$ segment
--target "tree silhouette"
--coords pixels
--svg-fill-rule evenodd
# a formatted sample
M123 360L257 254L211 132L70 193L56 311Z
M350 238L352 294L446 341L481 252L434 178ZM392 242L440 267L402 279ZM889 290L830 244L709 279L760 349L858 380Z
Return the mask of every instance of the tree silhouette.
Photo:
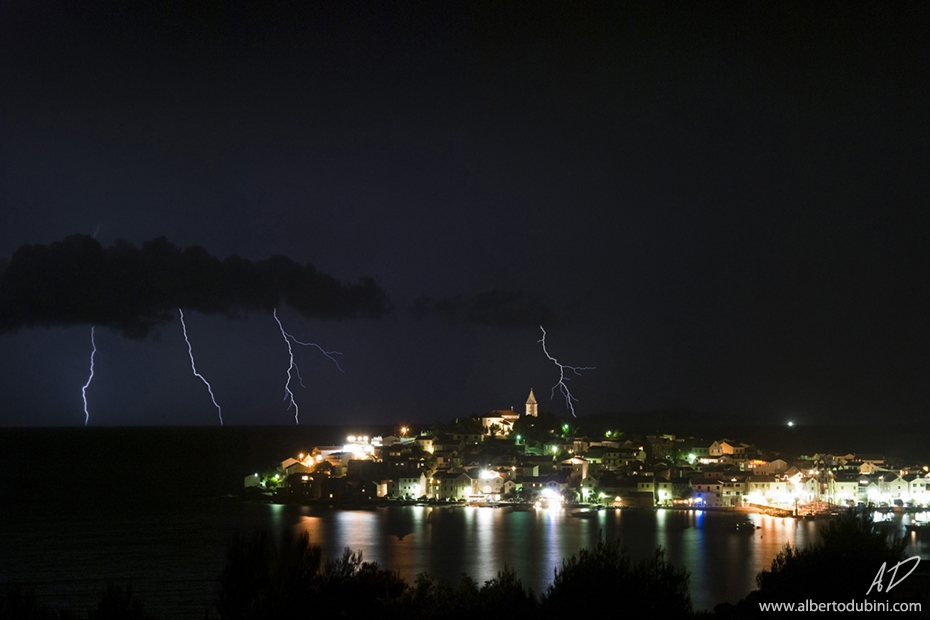
M308 533L295 538L287 530L277 546L267 532L256 533L250 540L238 534L230 544L227 563L221 577L221 586L216 608L224 620L259 620L306 616L317 612L332 616L355 617L380 610L386 602L399 597L408 585L394 572L380 569L376 563L362 562L362 553L356 553L347 548L341 558L323 564L320 547L310 545Z
M888 593L869 589L883 562L889 569L904 558L905 540L891 536L890 531L873 521L871 506L859 509L853 509L821 528L821 541L803 548L794 548L788 545L773 561L770 569L761 571L757 577L758 588L735 605L722 604L717 606L716 613L725 617L743 617L760 614L759 602L800 602L808 599L819 602L862 600L867 598L872 601L888 600Z
M532 592L524 586L512 569L506 567L480 588L473 578L464 574L456 587L444 580L437 580L425 572L418 575L413 586L399 599L389 606L387 617L408 620L464 620L473 618L519 620L538 617L538 602Z
M296 539L288 530L282 537L280 544L276 545L267 532L261 530L248 539L240 534L234 538L229 547L226 565L220 579L220 589L216 608L224 620L262 620L294 613L308 604L321 566L322 553L319 547L309 545L309 535L305 533Z
M128 585L124 588L115 584L109 584L105 593L96 610L89 613L89 620L151 620L150 616L145 615L142 602L132 595L132 588Z
M672 565L665 559L664 550L658 546L651 558L634 562L620 546L620 541L606 542L601 538L593 549L585 549L565 560L543 598L541 608L547 618L562 618L577 614L581 602L601 599L609 594L610 598L622 602L624 614L639 617L683 618L691 616L692 606L688 587L690 576L686 570Z

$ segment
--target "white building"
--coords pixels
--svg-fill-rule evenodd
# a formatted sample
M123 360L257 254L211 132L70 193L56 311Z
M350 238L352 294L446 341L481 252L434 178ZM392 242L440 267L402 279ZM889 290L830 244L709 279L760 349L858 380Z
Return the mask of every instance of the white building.
M492 434L492 426L496 430L495 434L506 437L512 432L514 423L520 419L520 414L514 411L512 406L510 410L496 410L489 412L489 414L480 418L481 423L488 434ZM538 405L531 387L525 406L525 416L530 417L537 417L538 413Z
M750 503L783 507L787 507L793 503L793 497L789 492L789 485L785 480L777 476L771 475L754 475L747 477L747 490L748 494L747 499Z
M415 476L399 477L389 482L387 486L388 493L395 497L403 497L418 498L427 494L427 477L421 472L419 476Z

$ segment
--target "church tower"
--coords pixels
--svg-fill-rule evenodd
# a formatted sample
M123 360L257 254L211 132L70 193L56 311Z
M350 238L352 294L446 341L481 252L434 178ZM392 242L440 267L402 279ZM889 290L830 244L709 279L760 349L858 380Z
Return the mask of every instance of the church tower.
M525 407L525 415L528 416L537 417L538 413L537 401L536 400L532 389L531 387L529 394Z

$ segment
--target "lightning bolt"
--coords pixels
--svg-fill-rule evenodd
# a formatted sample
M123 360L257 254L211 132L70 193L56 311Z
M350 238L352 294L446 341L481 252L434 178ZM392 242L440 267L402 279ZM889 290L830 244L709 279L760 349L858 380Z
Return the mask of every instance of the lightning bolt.
M280 331L288 349L290 363L287 372L287 380L285 384L285 394L284 399L291 401L288 407L288 411L293 407L295 411L295 423L299 424L299 408L294 397L293 391L289 388L292 377L291 370L295 371L302 387L305 387L301 378L299 368L295 361L291 342L304 346L311 346L318 349L328 358L333 361L340 372L344 372L334 355L341 355L341 352L331 351L326 351L318 345L313 343L299 341L292 335L285 331L275 308L273 311L273 316L279 327Z
M213 393L212 388L207 380L196 370L194 358L192 351L192 347L188 337L183 312L179 307L180 323L181 321L184 338L187 343L192 370L194 375L202 380L207 387L212 401L218 411L220 424L223 425L223 421L221 407L217 402Z
M293 356L293 352L287 332L285 331L281 322L278 318L276 312L275 308L273 314L278 325L286 344L288 350L290 361L287 371L287 380L285 384L285 399L290 399L290 403L288 407L288 412L292 406L295 411L295 423L299 424L299 408L294 398L294 395L289 386L292 379L291 370L296 367Z
M596 369L593 367L577 367L560 364L553 356L548 353L545 342L546 336L546 332L541 325L542 337L539 341L545 354L560 370L560 377L558 382L552 387L551 392L550 399L554 398L555 389L559 388L560 392L565 398L567 406L572 413L573 417L577 417L575 413L572 401L577 402L577 399L572 396L566 384L570 379L564 375L567 368L572 371L578 376L582 376L580 371Z
M94 357L97 350L94 337L95 326L92 326L91 337L92 347L93 347L90 359L90 372L88 380L82 389L82 396L84 404L85 420L85 426L88 424L89 418L88 404L87 399L86 392L92 381L94 374Z

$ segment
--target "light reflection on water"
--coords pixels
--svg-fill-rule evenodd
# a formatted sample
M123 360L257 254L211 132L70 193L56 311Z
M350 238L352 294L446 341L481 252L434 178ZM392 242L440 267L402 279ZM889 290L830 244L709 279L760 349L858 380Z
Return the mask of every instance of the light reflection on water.
M636 559L651 556L659 544L666 550L667 560L690 570L692 598L696 608L712 609L717 603L738 601L756 587L755 574L768 567L786 543L800 548L818 540L823 520L802 520L756 515L748 516L758 528L753 531L736 530L736 523L747 518L743 513L664 510L600 511L595 518L577 519L565 511L544 510L521 512L483 507L421 507L386 507L373 511L340 511L307 509L295 523L296 530L308 532L312 542L321 546L328 557L338 555L345 546L362 551L365 559L395 570L411 583L421 570L454 582L464 573L481 583L494 577L505 565L514 569L524 582L538 593L543 592L564 560L584 547L593 547L601 534L610 541L619 536L624 549ZM925 542L920 550L916 541L907 553L928 556Z
M213 605L229 539L237 532L247 534L264 528L274 535L287 528L308 532L312 543L320 546L327 560L339 557L346 546L363 553L364 559L399 572L409 583L422 571L456 582L464 572L480 583L493 578L505 565L513 568L526 585L541 594L565 558L597 543L600 534L610 541L617 537L634 558L649 557L658 545L665 547L668 561L690 570L693 603L699 610L726 601L735 602L755 588L755 575L770 564L786 543L801 547L818 539L823 520L807 521L750 515L759 529L738 532L734 525L747 516L725 512L650 510L602 511L590 519L575 518L565 511L512 512L504 508L396 507L354 511L297 506L205 502L190 506L141 511L100 509L35 511L26 518L11 518L0 510L0 582L15 581L35 590L41 602L83 610L95 607L108 582L131 583L153 617L197 620ZM905 554L930 560L930 536L903 531L912 519L930 519L928 512L921 515L893 515L892 527L910 544Z

